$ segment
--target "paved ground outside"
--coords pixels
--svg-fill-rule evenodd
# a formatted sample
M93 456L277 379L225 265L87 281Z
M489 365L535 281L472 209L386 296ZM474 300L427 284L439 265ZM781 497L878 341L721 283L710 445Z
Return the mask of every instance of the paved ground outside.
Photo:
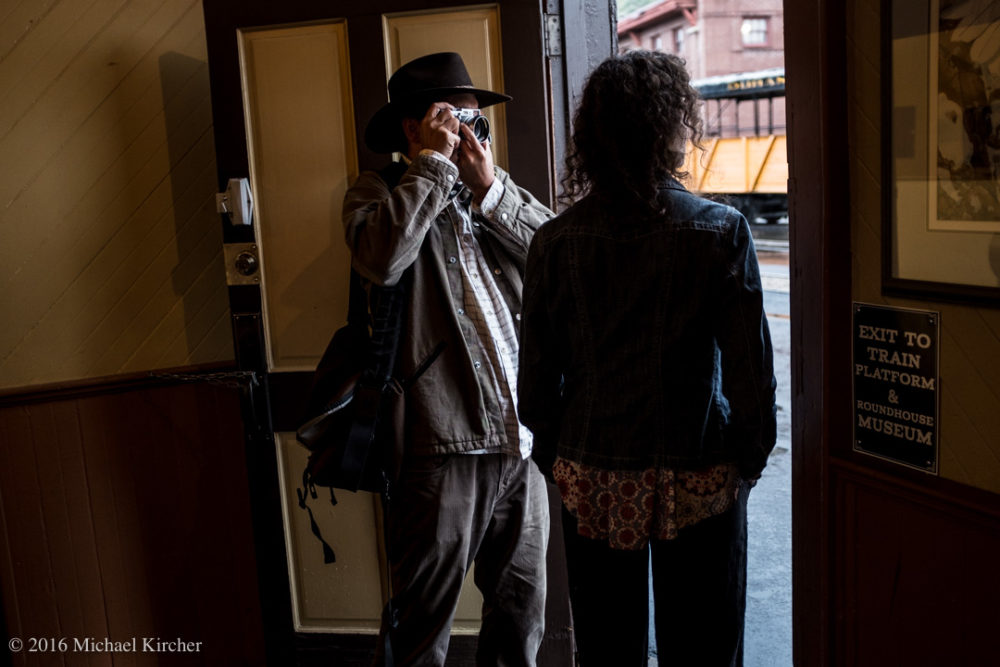
M748 508L748 580L744 659L744 667L790 667L792 663L791 570L791 441L789 287L787 225L753 225L757 245L765 297L765 305L772 337L777 385L778 425L777 442L760 481L750 494ZM650 666L657 667L657 648L651 631ZM665 648L663 666L669 665L669 649ZM654 613L651 599L650 614Z
M791 472L790 329L788 291L789 277L787 252L771 253L762 250L759 254L765 294L765 306L771 331L777 383L777 442L760 481L750 494L748 509L748 582L744 666L749 667L790 667L792 663L791 564Z

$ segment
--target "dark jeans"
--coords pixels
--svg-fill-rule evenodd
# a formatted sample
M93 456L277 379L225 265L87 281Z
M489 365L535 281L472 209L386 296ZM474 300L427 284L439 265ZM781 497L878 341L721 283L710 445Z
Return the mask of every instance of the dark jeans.
M546 555L549 531L548 497L544 480L533 460L498 454L470 455L456 454L416 458L406 461L389 508L389 556L398 624L391 634L393 656L397 666L443 665L448 649L451 625L466 573L475 562L475 583L483 595L482 623L477 651L478 665L533 667L544 632L546 581Z
M742 484L739 497L729 511L680 530L675 540L651 540L650 548L631 551L611 549L606 542L577 536L577 520L563 508L563 522L576 642L580 667L646 665L648 652L649 560L652 555L653 586L658 661L661 666L740 667L742 663L746 583L746 505L748 489Z

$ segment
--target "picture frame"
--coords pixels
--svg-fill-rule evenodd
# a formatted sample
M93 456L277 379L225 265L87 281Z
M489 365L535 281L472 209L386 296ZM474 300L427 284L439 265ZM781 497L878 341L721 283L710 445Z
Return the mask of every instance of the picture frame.
M1000 306L1000 3L977 0L882 0L882 155L883 237L882 286L884 294L931 299L971 302L986 306Z

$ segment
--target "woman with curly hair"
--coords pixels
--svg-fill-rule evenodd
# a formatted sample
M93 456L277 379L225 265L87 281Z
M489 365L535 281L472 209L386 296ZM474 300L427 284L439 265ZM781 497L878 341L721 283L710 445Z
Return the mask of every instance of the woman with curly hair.
M535 461L559 485L579 663L584 667L646 664L648 640L648 567L652 563L656 639L662 664L697 665L741 665L746 573L746 504L749 488L758 479L775 442L775 385L771 346L756 256L746 219L736 209L693 196L680 183L687 141L700 139L699 103L682 60L667 53L632 51L606 60L589 77L575 121L564 189L573 206L537 231L530 248L525 278L519 386L520 417L535 434Z

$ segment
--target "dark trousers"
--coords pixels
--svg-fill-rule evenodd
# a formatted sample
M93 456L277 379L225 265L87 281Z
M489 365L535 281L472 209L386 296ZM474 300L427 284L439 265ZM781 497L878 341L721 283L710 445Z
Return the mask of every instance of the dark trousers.
M413 458L405 463L388 512L389 557L398 625L390 634L395 665L443 665L448 649L451 625L464 580L470 567L475 563L474 582L483 595L482 623L477 650L478 665L533 667L544 632L546 569L545 565L549 531L548 497L544 479L533 461L507 455L485 454L481 455L453 455ZM376 664L381 664L381 638Z
M650 548L631 551L611 549L604 541L579 537L576 519L563 508L563 522L576 643L580 667L646 665L648 652L649 566L652 557L653 588L659 666L740 667L742 663L746 584L746 505L748 489L741 487L738 499L729 511L680 530L676 540L651 540Z

